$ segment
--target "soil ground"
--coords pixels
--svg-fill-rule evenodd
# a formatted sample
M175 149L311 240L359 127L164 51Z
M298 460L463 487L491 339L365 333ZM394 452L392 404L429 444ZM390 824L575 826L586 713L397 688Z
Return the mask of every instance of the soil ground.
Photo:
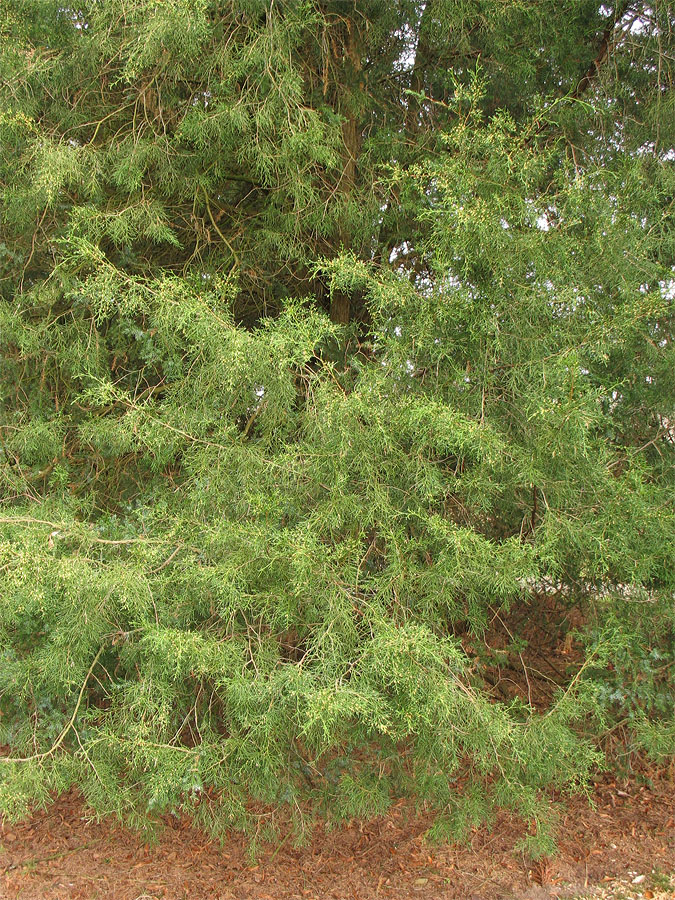
M318 827L310 844L299 850L288 841L264 849L253 865L244 838L233 835L222 848L185 822L169 816L156 844L149 847L142 838L110 821L92 823L76 793L67 794L30 821L0 830L0 899L5 900L278 900L387 900L444 898L462 900L544 900L555 897L603 896L675 900L675 812L675 784L672 771L655 771L623 782L606 776L595 784L594 808L581 798L569 802L562 813L558 857L533 864L512 849L524 832L523 825L506 815L499 815L495 827L475 830L469 845L433 847L423 839L430 820L399 803L385 817L333 831Z

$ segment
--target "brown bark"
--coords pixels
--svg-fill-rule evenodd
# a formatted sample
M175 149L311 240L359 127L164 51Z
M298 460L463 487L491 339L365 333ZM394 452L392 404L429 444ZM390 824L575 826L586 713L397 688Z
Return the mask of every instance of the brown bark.
M346 24L346 36L343 48L345 59L345 85L342 91L342 102L338 102L338 110L344 117L342 128L343 146L343 168L338 187L345 200L353 193L356 183L358 160L362 145L362 136L359 122L355 114L349 96L349 84L357 80L362 67L360 43L357 26L353 20L348 20ZM341 291L333 291L331 295L330 308L330 319L337 324L349 324L352 314L352 301L350 295ZM346 227L341 227L338 237L341 250L353 249L353 239Z
M340 291L333 291L331 298L330 309L330 318L333 323L337 324L346 325L350 323L351 309L351 301L349 295Z
M633 2L624 2L619 6L614 17L610 20L603 33L597 49L596 55L592 63L581 79L572 95L574 98L578 98L585 92L593 78L595 78L599 72L601 66L606 62L610 55L613 48L614 43L612 39L616 28L621 22L623 18L633 5Z

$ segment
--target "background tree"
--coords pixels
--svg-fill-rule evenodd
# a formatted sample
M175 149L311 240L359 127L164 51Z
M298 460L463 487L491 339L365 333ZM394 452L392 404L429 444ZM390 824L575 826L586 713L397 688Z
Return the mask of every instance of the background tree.
M413 793L438 807L437 835L460 834L500 804L517 809L535 824L531 850L547 850L547 789L575 790L598 763L608 722L627 721L635 742L660 755L672 752L673 560L673 193L674 177L673 10L671 4L439 0L424 3L173 0L97 0L72 8L51 0L7 0L2 23L0 305L2 435L0 739L10 748L0 764L0 805L11 816L76 783L94 809L140 823L167 808L188 807L212 830L247 825L250 797L290 808L302 829L306 797L340 815L379 813L396 793ZM500 674L510 665L521 687L505 698ZM572 651L566 671L556 647Z

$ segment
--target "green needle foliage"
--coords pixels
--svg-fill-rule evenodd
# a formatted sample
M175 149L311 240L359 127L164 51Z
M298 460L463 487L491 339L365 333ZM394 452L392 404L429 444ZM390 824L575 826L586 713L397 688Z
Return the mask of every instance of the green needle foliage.
M669 3L514 0L83 0L5 0L0 21L0 585L0 811L14 818L76 784L95 813L146 826L164 812L186 810L216 835L234 827L265 835L285 808L301 835L311 808L337 818L380 814L395 796L412 795L437 810L435 838L460 837L500 805L531 822L530 852L551 850L550 796L580 789L602 761L606 732L625 724L631 743L664 758L674 751L675 414L674 297L675 97L673 79L675 12ZM533 696L531 680L567 634L571 664L550 661L547 702ZM509 658L523 689L509 700L498 692L495 674Z

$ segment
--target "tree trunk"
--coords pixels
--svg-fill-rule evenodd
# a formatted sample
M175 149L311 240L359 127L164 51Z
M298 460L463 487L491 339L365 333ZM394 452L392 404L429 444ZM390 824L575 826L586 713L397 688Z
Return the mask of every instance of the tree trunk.
M357 26L353 20L348 20L344 49L346 60L345 85L341 93L342 102L338 102L338 110L344 117L342 132L344 148L343 169L339 184L339 190L346 200L352 195L356 184L357 164L362 145L362 135L359 122L354 112L354 104L350 94L356 87L362 67L360 43ZM344 325L349 324L352 314L352 299L348 293L341 291L333 291L331 295L330 310L330 318L334 323ZM342 226L339 231L339 250L344 251L353 249L353 240L348 226Z

